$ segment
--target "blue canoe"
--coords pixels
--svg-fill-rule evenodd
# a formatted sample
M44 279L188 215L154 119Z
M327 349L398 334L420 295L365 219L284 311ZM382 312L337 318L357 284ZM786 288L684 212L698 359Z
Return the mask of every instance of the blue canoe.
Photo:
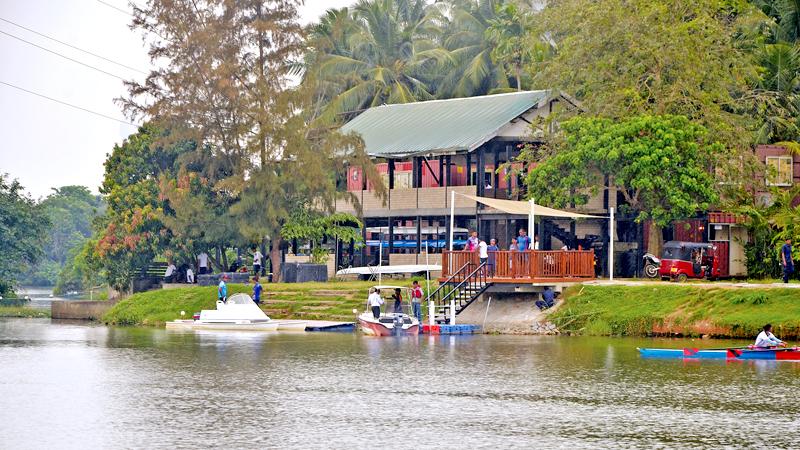
M800 361L800 349L796 347L791 348L769 349L720 349L706 350L693 348L673 349L636 348L642 357L651 358L705 359L742 360L781 360Z

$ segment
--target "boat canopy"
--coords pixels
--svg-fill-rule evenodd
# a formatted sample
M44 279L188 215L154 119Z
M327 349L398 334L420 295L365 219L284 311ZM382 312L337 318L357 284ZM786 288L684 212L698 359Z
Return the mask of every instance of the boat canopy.
M254 303L253 299L247 294L243 293L238 293L231 296L227 299L227 304L237 304L241 305L252 304Z

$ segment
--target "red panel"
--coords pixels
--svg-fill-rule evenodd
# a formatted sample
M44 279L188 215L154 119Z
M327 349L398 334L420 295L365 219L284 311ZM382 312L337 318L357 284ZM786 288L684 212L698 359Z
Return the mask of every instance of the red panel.
M726 277L730 276L730 265L729 246L729 242L713 242L714 246L716 246L716 256L719 261L719 268L721 277Z
M800 351L792 350L784 350L782 351L776 351L775 354L777 360L800 360Z
M705 221L698 219L691 219L693 220L678 221L674 222L674 240L678 241L693 242L703 242L705 235Z

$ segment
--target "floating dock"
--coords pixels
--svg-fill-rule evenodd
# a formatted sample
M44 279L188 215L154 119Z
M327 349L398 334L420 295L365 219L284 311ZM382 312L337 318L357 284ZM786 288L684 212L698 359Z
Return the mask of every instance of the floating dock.
M310 332L354 332L356 328L356 322L341 322L317 320L306 320L306 326L305 331Z
M422 334L439 335L469 334L476 334L481 333L481 326L470 324L462 324L458 325L423 325L422 330Z

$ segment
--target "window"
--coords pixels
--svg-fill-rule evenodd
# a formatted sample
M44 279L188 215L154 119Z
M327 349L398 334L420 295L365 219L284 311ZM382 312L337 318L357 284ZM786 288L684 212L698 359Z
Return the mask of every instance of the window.
M731 241L730 232L730 224L710 224L709 229L709 241Z
M790 156L773 156L766 158L767 171L766 180L767 185L772 186L791 186L793 179L793 158Z

